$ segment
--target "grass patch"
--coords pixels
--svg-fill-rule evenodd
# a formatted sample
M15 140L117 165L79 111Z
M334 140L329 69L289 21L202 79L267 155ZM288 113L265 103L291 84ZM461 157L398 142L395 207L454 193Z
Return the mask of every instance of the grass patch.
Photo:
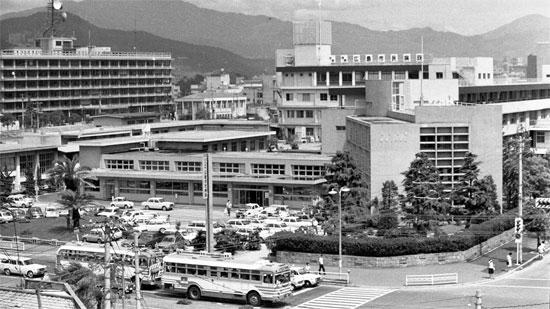
M5 236L15 236L15 230L17 230L17 235L24 238L36 237L42 239L56 239L62 241L67 241L76 240L76 236L73 231L66 228L66 217L63 216L58 218L45 218L33 219L27 223L20 223L20 222L0 224L0 235ZM91 218L81 218L81 229L80 236L88 232L90 228L83 225Z

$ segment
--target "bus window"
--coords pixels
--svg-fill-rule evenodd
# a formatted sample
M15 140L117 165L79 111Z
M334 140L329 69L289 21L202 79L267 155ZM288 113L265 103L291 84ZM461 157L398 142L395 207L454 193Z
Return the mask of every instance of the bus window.
M207 271L204 266L200 265L198 265L197 275L200 275L205 276L207 273Z
M197 271L195 267L195 265L188 265L187 272L188 274L195 275Z
M250 280L250 275L249 271L243 270L241 270L240 278L243 280Z
M186 272L186 268L185 264L179 264L177 267L177 273L180 273L185 274Z
M272 278L273 280L273 275L271 274L264 274L263 277L263 282L265 283L269 283L269 284L273 283Z
M229 278L228 268L227 270L227 268L223 268L220 273L220 278Z
M251 280L256 281L261 281L261 277L258 271L254 271L253 269L251 276Z
M217 277L218 272L217 271L217 267L215 267L211 266L210 269L210 276L213 277Z
M239 273L238 269L232 269L231 276L231 278L238 279L239 277Z

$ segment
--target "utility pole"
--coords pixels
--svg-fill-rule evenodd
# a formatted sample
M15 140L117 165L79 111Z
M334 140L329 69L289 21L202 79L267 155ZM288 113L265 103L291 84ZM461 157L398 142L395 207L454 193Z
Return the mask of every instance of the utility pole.
M518 173L518 218L522 219L522 207L523 192L522 188L523 184L522 177L523 179L522 167L523 149L524 145L523 132L524 134L523 126L520 126L518 130L519 134L519 140ZM517 264L522 264L522 238L521 236L516 240L517 246Z
M111 283L110 260L111 259L110 252L110 228L107 224L104 228L105 239L104 252L104 296L104 309L111 309Z
M140 288L139 263L139 249L138 244L139 232L135 232L134 235L134 247L135 253L134 257L135 275L136 300L136 309L141 309L141 292Z

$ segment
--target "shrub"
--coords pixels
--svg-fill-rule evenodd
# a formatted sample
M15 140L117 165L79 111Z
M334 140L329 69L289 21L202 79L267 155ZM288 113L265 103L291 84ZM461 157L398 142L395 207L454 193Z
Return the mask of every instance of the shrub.
M390 229L397 228L398 224L398 219L396 214L384 214L379 217L377 228L382 229Z
M435 234L434 238L418 237L399 237L396 228L378 232L390 238L374 238L364 237L357 239L350 239L344 238L342 242L343 252L347 255L380 257L430 253L463 251L514 227L514 216L511 212L491 219L479 224L472 224L467 232L451 236L448 236L441 232ZM281 251L334 254L338 254L339 236L322 236L307 234L296 234L288 233L278 233L266 240L268 247L274 253Z

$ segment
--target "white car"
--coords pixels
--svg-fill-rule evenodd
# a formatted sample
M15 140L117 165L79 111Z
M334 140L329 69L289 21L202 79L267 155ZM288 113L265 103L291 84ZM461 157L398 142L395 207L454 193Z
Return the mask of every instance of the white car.
M298 229L303 226L304 227L306 227L313 226L312 222L308 221L302 221L300 218L296 217L286 217L281 221L283 222L288 226L293 229Z
M34 204L34 199L26 196L22 194L15 194L13 195L9 195L7 198L8 203L13 207L20 207L25 208L30 207Z
M31 258L27 257L18 257L14 255L7 256L9 255L0 254L0 269L4 274L8 276L12 274L20 274L26 276L30 278L40 275L44 275L47 271L45 265L35 264Z
M247 219L231 219L226 222L226 227L232 229L236 230L240 228L246 227L250 227L250 221Z
M287 216L288 216L288 206L284 205L271 205L264 209L258 214L258 218L262 219L275 218L283 218Z
M237 218L243 218L254 217L258 215L263 209L259 204L253 203L247 203L244 207L237 210L236 215Z
M142 232L145 231L151 231L164 233L167 230L169 230L173 228L171 225L163 220L159 220L153 219L152 220L148 220L143 223L144 224L139 224L132 229Z
M118 218L119 214L118 212L119 208L117 207L106 207L104 210L98 213L98 216L100 216L111 219Z
M165 201L164 198L160 197L151 197L146 201L142 202L142 206L146 209L156 209L165 211L174 209L174 203L172 202Z
M302 287L308 288L307 287L317 286L322 280L321 276L315 273L307 272L304 268L296 267L291 267L291 283L294 289Z
M199 232L197 231L206 231L206 221L202 220L195 220L197 221L192 221L188 224L186 228L192 230ZM222 231L223 227L216 222L214 222L213 226L213 230L212 230L214 234L218 233Z
M153 212L149 212L141 210L127 210L123 212L123 213L119 218L122 223L130 223L135 220L138 216L142 217L149 216L147 217L152 218L154 217Z
M1 223L8 222L13 222L14 220L13 216L11 211L5 210L0 210L0 221Z
M279 222L269 221L264 223L264 227L270 230L270 232L274 234L275 233L283 231L289 231L289 232L293 231L293 229L287 226L284 222Z
M117 207L122 209L133 208L134 206L134 202L130 201L129 201L124 197L114 197L111 203L110 204L111 207Z

